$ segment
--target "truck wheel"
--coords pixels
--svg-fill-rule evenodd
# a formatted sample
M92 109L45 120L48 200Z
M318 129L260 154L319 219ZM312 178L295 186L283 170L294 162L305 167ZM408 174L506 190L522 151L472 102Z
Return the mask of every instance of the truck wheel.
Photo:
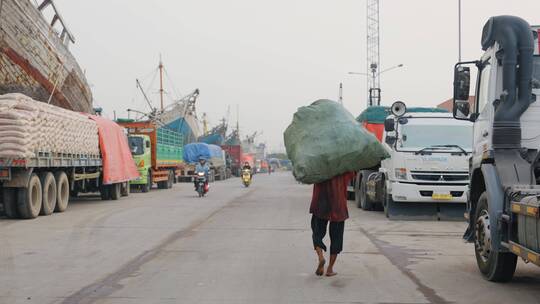
M57 190L56 192L57 200L55 208L55 212L64 212L67 208L69 203L70 195L70 190L69 181L66 173L61 171L56 173L55 176Z
M167 184L167 189L169 189L173 187L174 181L174 171L170 170L169 173Z
M372 203L367 195L367 185L366 183L367 179L367 175L363 175L363 177L360 181L359 198L360 202L360 206L363 210L368 211L372 210L373 208L373 203Z
M35 218L39 215L42 205L42 188L40 180L38 176L34 172L30 177L27 188L18 188L17 199L18 210L21 218L26 219L31 219Z
M517 256L511 253L496 252L492 250L493 246L491 241L492 227L490 226L489 207L486 191L479 198L475 216L475 252L477 263L481 273L487 280L497 282L506 282L512 279L516 268L517 260Z
M150 191L152 186L152 180L151 171L148 171L147 179L147 183L146 184L141 186L141 191L144 193L146 193Z
M100 191L101 199L104 200L110 200L111 196L111 185L103 185L100 187Z
M122 195L121 194L121 184L119 183L114 184L110 185L110 196L112 200L118 200L120 199Z
M40 179L42 187L42 205L40 215L51 215L54 211L56 206L57 200L57 188L56 181L54 175L50 172L45 172L41 174Z
M5 215L10 219L15 219L19 218L19 214L17 208L17 196L16 198L17 189L13 188L4 188L2 193L3 199L3 203Z
M383 208L384 214L386 218L389 218L390 209L391 209L393 204L394 204L392 197L388 192L386 185L385 183L383 190L384 188L383 199Z
M357 207L357 208L361 208L360 191L360 183L362 175L359 173L358 173L354 181L354 199L356 203Z
M130 186L129 182L125 182L121 184L121 195L126 197L129 196L130 192Z

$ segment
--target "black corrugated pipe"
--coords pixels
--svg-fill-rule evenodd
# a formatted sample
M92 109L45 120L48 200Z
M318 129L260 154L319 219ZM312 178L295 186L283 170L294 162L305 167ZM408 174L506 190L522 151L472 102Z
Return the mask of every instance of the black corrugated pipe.
M502 58L503 72L503 92L495 111L493 130L493 144L495 148L516 148L521 146L521 135L520 118L532 101L532 78L534 39L530 25L523 19L513 16L498 16L490 18L484 27L482 38L482 47L485 51L496 42L500 44L503 54Z

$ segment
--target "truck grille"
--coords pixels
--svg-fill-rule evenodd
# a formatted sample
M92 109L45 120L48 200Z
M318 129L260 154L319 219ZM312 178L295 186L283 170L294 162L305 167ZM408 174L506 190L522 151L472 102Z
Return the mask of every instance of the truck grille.
M464 171L448 172L426 171L411 171L411 175L414 180L430 182L452 182L467 181L469 178L468 172Z

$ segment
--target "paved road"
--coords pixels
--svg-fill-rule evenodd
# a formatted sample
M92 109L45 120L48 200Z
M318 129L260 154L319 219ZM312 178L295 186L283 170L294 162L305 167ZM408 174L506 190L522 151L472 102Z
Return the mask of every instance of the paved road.
M288 174L276 174L271 176L257 176L252 188L243 189L236 180L214 183L209 197L197 199L189 184L178 185L172 190L155 191L150 194L135 194L118 202L103 202L93 198L80 199L72 204L67 213L25 221L0 220L0 303L95 303L99 304L166 303L460 303L506 303L510 302L537 303L540 299L540 269L520 262L515 281L508 284L495 284L484 281L477 272L471 246L460 241L465 224L452 222L389 222L378 212L362 212L350 204L351 219L346 223L345 251L339 258L336 269L340 274L334 278L317 277L313 274L316 260L312 249L307 211L311 187L296 184Z

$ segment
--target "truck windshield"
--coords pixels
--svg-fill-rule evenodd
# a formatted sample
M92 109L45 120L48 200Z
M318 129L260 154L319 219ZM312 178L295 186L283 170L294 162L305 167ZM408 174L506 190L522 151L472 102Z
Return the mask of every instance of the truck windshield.
M144 154L144 139L140 137L128 137L128 141L130 149L132 153L132 155L140 155Z
M415 151L426 148L433 147L438 151L443 150L449 150L462 149L467 151L471 151L473 131L472 126L462 125L454 125L442 124L438 125L434 124L409 124L405 125L401 125L401 139L398 145L398 147L406 150Z

